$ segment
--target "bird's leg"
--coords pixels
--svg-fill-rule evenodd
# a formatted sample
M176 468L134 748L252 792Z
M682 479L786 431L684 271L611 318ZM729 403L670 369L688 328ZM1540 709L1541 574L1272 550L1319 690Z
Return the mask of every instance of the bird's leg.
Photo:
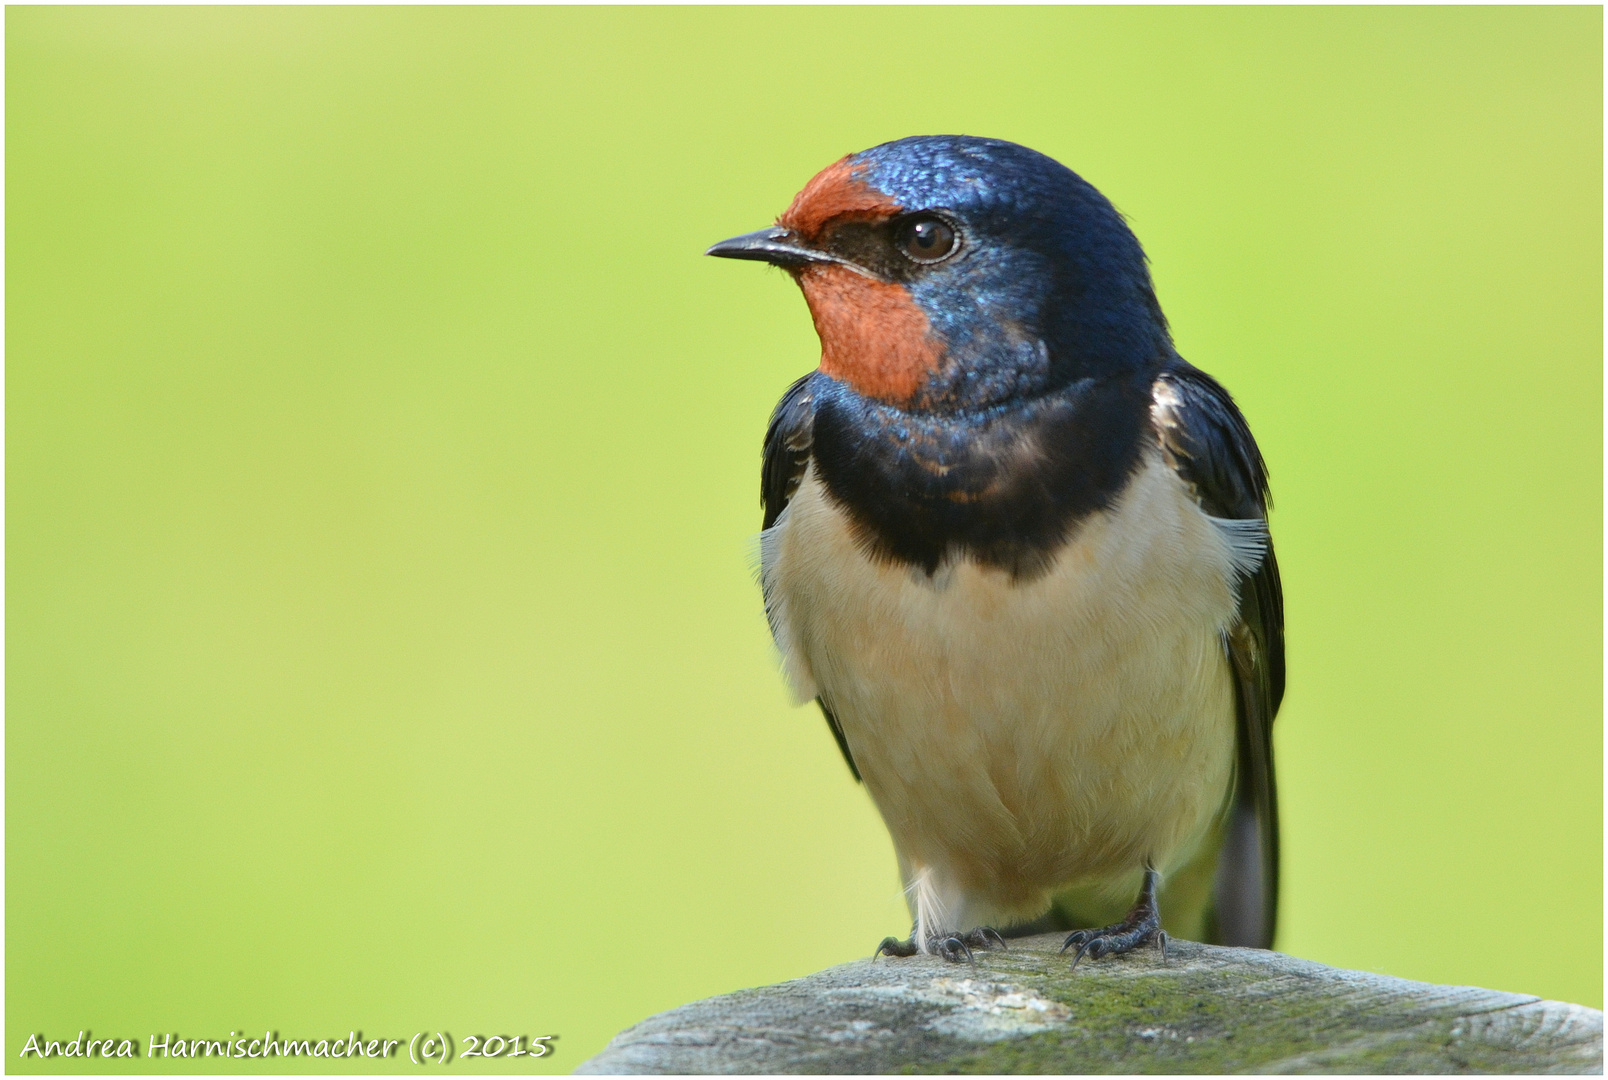
M977 927L964 934L948 933L930 934L925 940L926 951L952 962L973 960L972 948L1008 948L1002 936L993 927ZM883 940L873 955L873 960L885 954L900 957L912 956L922 950L915 944L915 935L914 931L909 939L899 940L890 936Z
M1161 927L1156 900L1156 889L1159 877L1154 868L1147 865L1140 894L1135 904L1122 921L1102 928L1079 930L1069 935L1062 947L1061 952L1075 945L1079 947L1073 963L1073 970L1084 955L1095 958L1129 952L1141 945L1153 942L1161 949L1164 961L1166 957L1167 934Z

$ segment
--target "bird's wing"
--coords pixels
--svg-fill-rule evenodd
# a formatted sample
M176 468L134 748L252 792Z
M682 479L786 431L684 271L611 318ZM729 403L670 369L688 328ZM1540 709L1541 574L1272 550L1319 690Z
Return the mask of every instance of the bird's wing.
M763 528L768 531L774 527L804 477L812 454L814 421L814 400L809 386L810 376L805 376L792 384L779 402L768 425L762 458L761 493L763 512ZM840 723L822 699L817 696L816 701L855 780L861 779ZM766 582L766 611L771 623L773 636L780 644L785 638L776 625L776 610Z
M812 453L814 421L814 400L809 386L810 376L806 375L793 383L778 403L770 420L765 437L762 462L761 495L764 514L763 528L768 530L773 527L802 481Z
M1237 706L1237 754L1235 788L1214 886L1214 936L1219 943L1267 948L1273 943L1278 890L1279 841L1271 727L1284 694L1285 671L1282 591L1276 559L1265 524L1269 500L1266 468L1251 432L1228 392L1206 374L1183 363L1159 377L1152 386L1152 417L1165 459L1189 485L1204 511L1219 520L1238 551L1253 543L1242 566L1237 620L1224 635L1224 647L1235 677Z

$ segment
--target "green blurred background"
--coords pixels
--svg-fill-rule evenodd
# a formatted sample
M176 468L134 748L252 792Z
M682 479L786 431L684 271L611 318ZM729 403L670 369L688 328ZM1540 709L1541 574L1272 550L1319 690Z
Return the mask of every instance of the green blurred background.
M625 1024L682 1002L851 960L906 926L890 844L815 711L787 706L745 554L756 527L758 449L770 406L818 354L803 301L781 273L699 257L708 242L768 223L813 172L847 152L913 132L967 132L1019 140L1067 162L1114 199L1146 244L1182 352L1236 392L1272 464L1289 618L1290 692L1277 728L1286 866L1280 948L1332 964L1602 1004L1602 95L1602 9L10 9L6 13L7 1061L31 1033L198 1037L268 1028L310 1039L436 1031L560 1035L554 1056L485 1068L570 1070Z

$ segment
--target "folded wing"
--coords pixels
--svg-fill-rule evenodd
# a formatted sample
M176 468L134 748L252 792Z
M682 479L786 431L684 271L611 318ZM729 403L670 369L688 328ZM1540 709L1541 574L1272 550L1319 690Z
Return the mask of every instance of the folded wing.
M811 377L805 376L792 384L777 405L767 429L763 451L761 492L763 511L763 529L768 530L774 526L802 481L809 463L813 444L814 404L808 385ZM841 726L824 702L817 696L816 701L855 780L861 779ZM771 621L773 636L782 641L776 625L775 605L768 586L765 601L767 616Z
M1279 838L1271 729L1285 689L1282 593L1277 563L1264 523L1270 502L1265 464L1247 425L1228 392L1206 374L1182 362L1154 381L1152 417L1167 461L1190 486L1203 511L1217 519L1240 557L1239 617L1224 635L1223 647L1235 676L1237 707L1237 753L1234 794L1215 880L1211 936L1219 943L1266 948L1272 944L1277 915ZM1262 545L1259 553L1247 547L1257 541Z

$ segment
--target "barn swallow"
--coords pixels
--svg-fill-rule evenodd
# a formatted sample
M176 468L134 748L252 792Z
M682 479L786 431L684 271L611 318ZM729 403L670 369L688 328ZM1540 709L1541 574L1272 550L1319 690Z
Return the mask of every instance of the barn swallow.
M817 701L852 774L864 783L892 836L914 925L909 940L886 938L874 955L933 953L955 961L1010 934L1085 926L1103 907L1116 921L1071 933L1077 961L1167 944L1161 912L1173 932L1225 944L1270 947L1277 917L1278 835L1271 730L1285 682L1281 585L1267 526L1268 481L1261 453L1230 393L1176 352L1137 237L1103 194L1057 161L1017 144L972 136L909 137L847 156L812 178L773 226L714 244L707 254L780 266L800 285L821 343L820 367L790 385L772 416L763 446L760 578L770 628L797 699Z

